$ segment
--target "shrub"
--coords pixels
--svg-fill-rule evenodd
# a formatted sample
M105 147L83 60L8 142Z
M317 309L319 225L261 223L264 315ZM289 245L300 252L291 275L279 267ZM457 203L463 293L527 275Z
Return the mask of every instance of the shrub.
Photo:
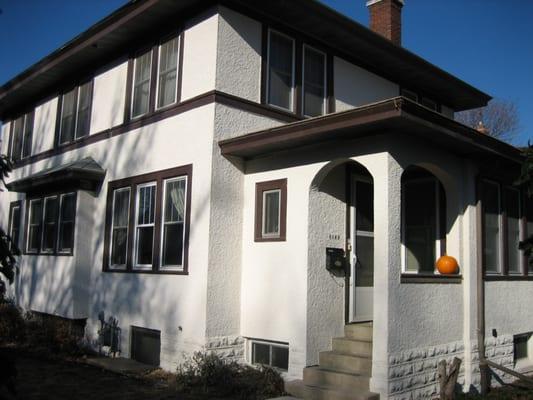
M3 299L0 303L0 343L11 343L15 342L19 343L23 341L25 336L25 323L20 309L11 301Z
M268 367L254 367L240 364L235 361L226 361L213 353L197 352L191 357L186 359L184 363L177 369L177 383L179 390L187 392L200 391L206 394L215 394L221 397L233 396L242 399L263 399L280 396L284 391L284 382L278 371Z

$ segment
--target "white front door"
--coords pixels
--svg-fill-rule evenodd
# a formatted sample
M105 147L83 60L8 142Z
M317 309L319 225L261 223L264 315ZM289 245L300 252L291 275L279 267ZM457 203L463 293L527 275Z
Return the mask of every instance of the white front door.
M374 226L373 185L370 178L353 175L351 182L350 223L350 266L351 270L350 279L350 311L350 322L373 321L374 252Z

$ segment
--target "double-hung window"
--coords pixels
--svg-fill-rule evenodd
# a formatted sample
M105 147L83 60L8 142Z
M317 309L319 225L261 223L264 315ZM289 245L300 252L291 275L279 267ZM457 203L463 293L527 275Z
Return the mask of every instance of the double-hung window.
M294 40L280 33L271 30L269 31L268 58L268 83L267 96L269 104L278 107L289 110L293 110L293 106L295 86L295 44Z
M326 55L323 53L305 45L304 47L303 66L303 115L313 117L325 114L326 110Z
M506 186L495 181L482 179L479 186L482 214L483 265L486 275L523 275L526 271L523 253L519 248L519 242L525 238L524 226L522 222L522 199L520 190L510 186Z
M76 206L76 192L50 195L40 198L34 198L29 200L27 217L26 232L26 245L25 249L28 254L61 254L72 255L74 239L74 225Z
M93 83L92 80L74 88L62 95L61 100L59 124L59 132L58 139L59 145L66 144L85 137L89 135L90 127L91 110L92 102Z
M20 237L21 212L21 201L15 201L10 204L9 221L8 229L8 233L11 239L10 248L14 247L19 249Z
M192 167L191 165L130 178L108 183L108 209L106 227L104 271L157 272L187 273L187 248L190 217L190 192Z
M156 46L143 52L137 54L132 63L131 82L131 95L130 114L131 118L136 118L152 112L157 109L163 108L178 102L178 84L180 37L175 35L173 37L165 39Z
M34 122L34 113L30 112L21 116L12 122L12 132L11 157L14 160L19 160L27 157L31 155L32 149L33 124Z

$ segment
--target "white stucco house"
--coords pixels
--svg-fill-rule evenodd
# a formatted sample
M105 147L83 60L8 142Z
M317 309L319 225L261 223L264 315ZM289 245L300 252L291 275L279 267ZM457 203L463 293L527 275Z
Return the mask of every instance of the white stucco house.
M520 150L454 121L454 112L485 106L491 97L401 47L401 0L370 0L371 30L313 0L269 1L139 0L126 5L0 87L1 151L17 161L0 201L0 219L24 252L12 294L23 308L85 322L86 337L96 339L100 313L117 318L121 329L121 355L172 369L189 353L207 349L244 362L269 364L282 370L290 391L306 398L416 399L433 397L437 389L437 361L457 356L463 360L459 381L464 391L479 389L478 327L489 359L518 371L533 366L533 308L526 305L533 296L533 273L516 244L533 230L533 207L513 184L522 163ZM458 274L441 275L434 263L444 253L458 259ZM494 369L497 379L511 379Z

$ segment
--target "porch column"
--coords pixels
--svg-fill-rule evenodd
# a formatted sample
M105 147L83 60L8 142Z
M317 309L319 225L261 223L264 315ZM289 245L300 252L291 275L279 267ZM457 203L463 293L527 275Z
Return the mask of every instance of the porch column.
M395 291L390 287L398 284L398 268L400 268L401 196L401 177L403 170L396 160L388 153L382 153L379 162L375 164L372 172L374 179L374 224L375 228L374 251L374 313L373 336L373 354L372 377L370 383L370 391L377 392L386 397L389 391L388 383L389 355L389 325L394 324L394 316L389 313L395 308L390 305L395 301L388 296Z

